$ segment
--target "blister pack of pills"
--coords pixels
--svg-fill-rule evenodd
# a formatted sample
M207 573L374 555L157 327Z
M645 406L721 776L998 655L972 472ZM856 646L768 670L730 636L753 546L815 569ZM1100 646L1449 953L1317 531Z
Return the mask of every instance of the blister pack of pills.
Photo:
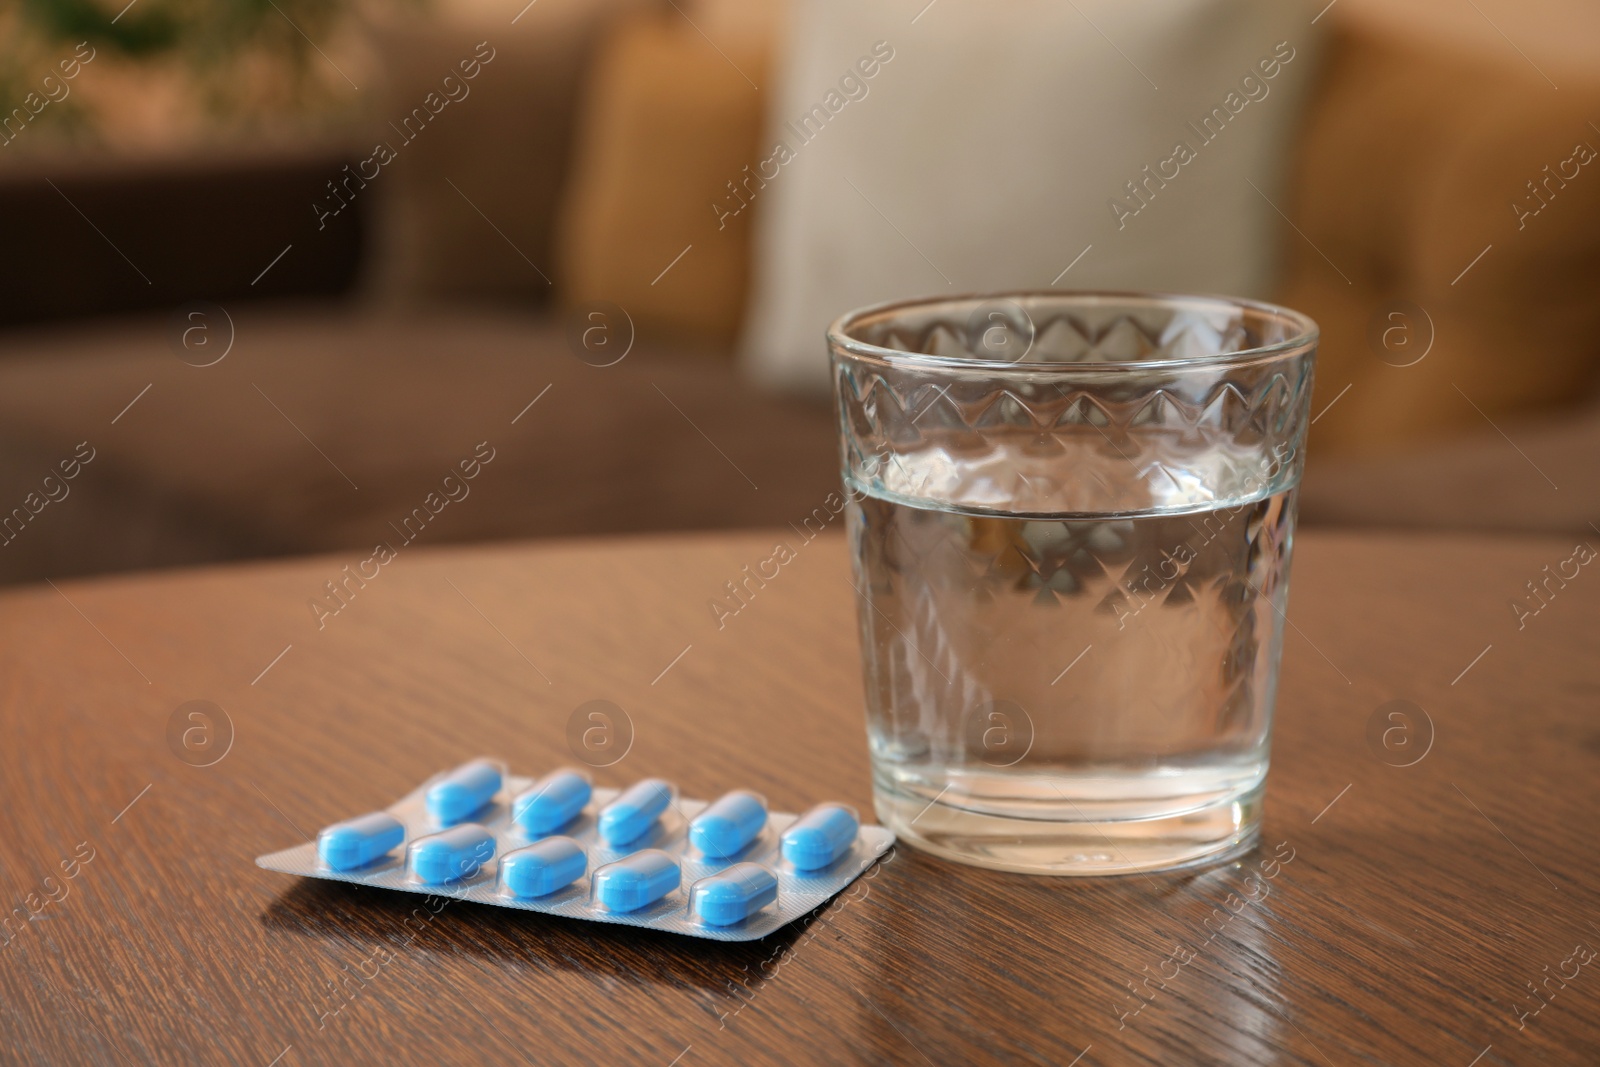
M811 911L846 888L894 843L894 833L882 827L861 825L854 808L825 802L800 815L768 811L761 795L737 789L712 802L680 798L671 782L649 777L622 791L594 787L583 773L564 768L537 780L508 775L495 761L479 758L436 776L390 808L327 826L313 842L258 857L257 866L285 873L473 901L573 918L645 927L723 941L757 940Z

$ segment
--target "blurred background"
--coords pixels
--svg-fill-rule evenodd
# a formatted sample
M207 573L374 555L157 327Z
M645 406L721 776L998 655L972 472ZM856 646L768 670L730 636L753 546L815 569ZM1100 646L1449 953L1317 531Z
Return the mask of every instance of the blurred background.
M844 309L893 297L1011 287L1109 287L1221 292L1278 300L1313 315L1324 329L1302 513L1307 524L1600 535L1600 9L1579 0L1010 0L882 0L16 0L0 12L0 582L334 550L364 559L379 541L427 543L784 525L807 516L839 484L822 331Z

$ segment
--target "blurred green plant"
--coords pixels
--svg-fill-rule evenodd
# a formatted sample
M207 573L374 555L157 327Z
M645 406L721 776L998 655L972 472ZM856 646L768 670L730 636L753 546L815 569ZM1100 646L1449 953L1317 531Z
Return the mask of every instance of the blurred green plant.
M141 58L176 52L199 64L213 65L225 62L244 51L263 48L301 65L312 50L308 39L324 35L355 8L346 0L137 0L123 8L103 6L95 0L21 0L22 15L48 38L63 42L87 41L130 57Z
M103 11L91 0L22 0L20 7L23 17L47 39L65 42L88 40L97 47L106 46L129 56L146 56L173 49L181 41L180 23L171 9L177 5L156 0L147 3L142 11L134 12L131 7L118 18L116 12Z
M0 7L0 114L8 110L81 41L95 48L99 69L88 71L90 77L116 66L121 77L133 77L127 91L136 93L141 74L149 85L177 86L186 107L204 124L236 127L338 116L355 108L354 87L326 51L360 18L361 0L131 0L20 0ZM75 93L56 107L50 125L63 134L91 134L114 121L105 102L85 99L91 94ZM399 0L420 7L422 0Z

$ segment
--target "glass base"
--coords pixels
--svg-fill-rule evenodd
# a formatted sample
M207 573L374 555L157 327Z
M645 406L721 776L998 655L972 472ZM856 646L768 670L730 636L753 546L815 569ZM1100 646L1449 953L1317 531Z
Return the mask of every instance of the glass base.
M1167 870L1223 862L1249 850L1258 839L1263 785L1259 783L1242 792L1181 813L1149 818L1078 821L1036 820L970 811L935 800L893 793L878 782L873 797L878 819L904 842L948 860L1002 871L1057 876L1103 876Z

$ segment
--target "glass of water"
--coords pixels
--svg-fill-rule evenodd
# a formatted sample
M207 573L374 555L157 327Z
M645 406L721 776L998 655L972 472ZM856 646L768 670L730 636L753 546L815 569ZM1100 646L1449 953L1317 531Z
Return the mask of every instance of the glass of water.
M1253 845L1261 815L1317 332L1305 315L1261 303L1210 297L1044 291L910 301L852 311L830 327L877 814L903 840L950 859L1005 870L1068 876L1147 871L1225 859Z

